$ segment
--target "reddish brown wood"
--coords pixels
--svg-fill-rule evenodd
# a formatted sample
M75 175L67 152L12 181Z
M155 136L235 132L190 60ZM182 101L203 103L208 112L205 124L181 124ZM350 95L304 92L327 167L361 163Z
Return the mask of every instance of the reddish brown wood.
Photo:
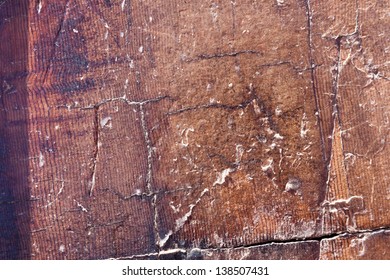
M12 1L0 0L0 81L1 85L0 142L0 258L53 259L183 259L385 259L389 257L388 237L390 200L388 168L389 100L389 74L388 53L390 22L388 1L332 1L296 0L274 1L269 0L219 1L62 0Z

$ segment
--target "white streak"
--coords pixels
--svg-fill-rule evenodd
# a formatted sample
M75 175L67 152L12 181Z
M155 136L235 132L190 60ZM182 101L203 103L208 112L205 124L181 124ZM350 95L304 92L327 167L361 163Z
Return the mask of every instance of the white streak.
M224 183L226 178L230 173L234 171L234 169L230 168L226 168L228 169L225 169L218 174L217 179L213 184L213 186L218 185L220 185Z
M41 153L43 152L40 152L39 157L39 167L42 168L45 164L45 159L43 154Z
M160 248L164 246L169 239L172 234L173 234L172 230L170 230L165 236L164 238L160 240L158 245L159 245Z
M78 208L79 206L80 208L83 212L88 212L88 210L82 205L77 201L74 199L74 200L77 204Z
M38 4L37 9L38 14L40 14L40 13L42 9L43 3L42 5L42 0L40 0Z
M175 231L176 232L182 228L192 214L194 207L200 202L202 198L209 190L208 188L207 188L203 190L199 197L195 202L195 203L190 205L189 207L189 211L182 217L176 220L176 224Z

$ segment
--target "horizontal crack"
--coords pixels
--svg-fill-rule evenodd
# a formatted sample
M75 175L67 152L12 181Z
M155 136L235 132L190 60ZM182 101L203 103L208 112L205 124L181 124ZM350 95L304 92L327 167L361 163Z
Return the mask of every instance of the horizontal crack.
M104 189L104 191L108 191L117 196L122 200L130 200L134 198L143 199L154 197L156 195L165 195L178 192L188 191L192 191L196 190L200 188L200 186L195 186L193 187L189 186L187 187L179 188L171 190L165 190L146 192L137 192L133 194L129 195L125 195L117 191L110 189Z
M257 51L253 50L244 50L240 51L225 53L207 54L203 54L199 55L194 58L184 58L183 60L186 62L192 62L196 61L213 59L227 57L235 57L239 55L246 54L253 54L260 55L261 53Z
M173 254L181 253L185 254L186 253L186 249L182 249L178 248L180 249L174 249L164 250L159 252L155 252L143 254L126 256L122 257L114 258L110 258L110 260L129 260L145 258L152 257L156 257Z
M390 227L379 227L374 229L363 229L358 231L350 232L349 231L343 232L334 233L315 237L303 238L296 238L284 240L277 239L273 240L245 245L236 246L230 247L224 247L210 248L202 249L202 251L213 250L218 250L239 249L252 248L262 246L276 244L287 244L291 243L304 242L317 241L319 242L323 240L336 238L338 237L353 236L368 233L377 233L382 231L386 231L390 230Z
M75 106L64 104L66 105L58 105L57 108L65 108L69 110L75 109L86 110L90 110L98 108L101 106L111 102L122 102L128 105L133 105L137 106L144 105L150 103L155 103L165 99L168 99L173 100L173 98L169 96L163 96L150 99L147 99L139 101L131 101L126 98L126 96L121 96L123 97L116 97L105 99L102 100L94 104L91 104L83 107L79 106Z
M276 244L289 244L303 242L319 242L323 240L335 238L339 237L352 236L368 233L377 233L386 231L390 231L390 227L380 227L373 229L368 229L352 232L343 232L325 235L320 236L311 238L300 238L285 240L275 240L259 243L250 244L246 245L229 247L219 247L213 248L197 249L202 252L221 250L252 249L259 247ZM188 259L191 250L196 248L176 248L170 249L163 250L159 252L155 252L143 254L133 255L115 258L111 258L109 259L122 260L127 260L154 257L158 258L158 257L166 255L178 254L178 253L186 255Z
M243 108L246 108L253 100L254 99L250 99L246 101L237 105L232 105L220 104L216 103L206 104L188 107L184 108L174 111L170 111L166 114L169 115L176 115L184 112L196 110L213 108L216 109L235 110Z

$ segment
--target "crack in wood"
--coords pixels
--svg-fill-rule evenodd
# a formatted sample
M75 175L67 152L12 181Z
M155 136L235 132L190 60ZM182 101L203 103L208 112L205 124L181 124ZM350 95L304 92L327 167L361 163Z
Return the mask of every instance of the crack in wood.
M228 53L224 53L206 54L201 54L194 58L184 58L183 61L188 62L195 62L203 60L218 59L218 58L231 57L236 57L240 55L246 54L257 55L261 55L261 53L257 51L253 50L242 50L240 51L233 51Z
M93 196L93 191L95 187L96 183L96 179L97 163L99 154L100 144L99 140L100 136L99 119L99 107L95 107L94 110L94 122L93 141L94 147L93 151L92 162L92 170L89 181L89 196Z
M266 246L279 244L284 245L300 243L319 242L320 248L321 250L321 244L320 242L333 239L345 237L354 236L358 237L363 234L373 234L385 232L386 233L390 233L390 227L379 227L381 228L362 230L355 232L343 232L325 235L320 236L312 238L293 239L283 240L272 240L264 242L254 243L245 245L228 247L219 247L197 248L176 248L161 250L159 253L155 252L144 254L133 255L116 258L111 258L109 259L122 260L126 260L154 257L158 258L161 256L171 255L175 254L180 253L184 254L185 258L188 258L191 250L195 249L199 250L201 254L209 252L216 251L248 249L255 249L260 248Z

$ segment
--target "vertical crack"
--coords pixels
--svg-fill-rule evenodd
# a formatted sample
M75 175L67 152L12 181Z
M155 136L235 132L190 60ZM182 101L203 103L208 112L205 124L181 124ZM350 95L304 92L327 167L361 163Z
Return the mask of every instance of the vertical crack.
M329 187L328 181L330 169L329 166L331 156L326 154L325 141L324 130L321 117L321 113L318 93L315 82L315 64L313 52L313 39L312 24L313 13L311 8L311 4L310 0L306 0L305 2L307 18L307 26L308 30L307 37L308 35L309 59L311 80L312 90L315 104L316 114L315 112L318 125L320 137L320 143L323 162L325 163L325 167L323 171L321 171L321 176L323 176L325 181L324 186L320 188L318 200L319 205L321 205L325 202ZM319 218L317 221L317 226L323 235L326 214L327 214L324 207L320 207Z
M233 38L232 42L233 42L231 47L232 49L232 53L235 54L237 54L241 52L236 52L235 44L236 42L236 3L235 1L231 1L231 8L232 12L231 17L232 15L232 36ZM236 72L238 75L241 82L243 82L242 74L241 73L239 57L235 55L234 55L235 67ZM257 52L254 52L250 51L246 53L255 53Z
M310 0L306 0L307 28L308 26L308 41L309 53L309 57L311 80L312 90L314 98L316 110L316 114L317 120L319 127L320 138L321 144L321 149L323 160L326 161L327 159L325 148L325 141L323 127L321 120L319 99L316 86L315 83L315 63L313 55L313 51L312 28L312 12L310 2Z
M65 25L66 20L69 12L69 8L71 0L67 0L65 4L64 12L62 14L58 29L57 29L53 42L52 48L51 48L49 57L48 64L46 67L43 77L43 84L45 84L49 75L50 68L51 68L55 59L56 47L59 47L58 42L60 38L61 33L64 31ZM39 10L38 14L41 11Z
M342 134L342 125L341 114L339 106L339 85L341 72L345 64L342 60L342 47L343 39L353 38L355 36L359 36L359 11L358 0L355 1L356 6L355 29L353 33L344 35L340 35L335 38L335 45L337 53L334 64L331 68L332 76L332 94L331 98L332 114L332 124L331 128L332 134L329 158L327 160L327 176L326 187L323 204L324 206L327 199L327 195L329 191L329 186L331 178L332 167L331 164L333 156L333 150L337 148L335 146L340 145L342 161L341 166L342 170L338 170L337 173L342 173L345 177L344 183L345 182L347 197L350 197L350 186L346 163L346 159L344 151L344 146ZM323 207L321 212L322 214L322 233L324 233L325 224L325 220L327 217L330 224L330 228L332 228L332 219L325 207ZM339 143L335 143L335 141L339 141ZM338 135L335 133L341 133Z
M151 142L149 135L149 131L148 131L146 122L145 118L145 114L144 105L140 102L139 107L141 120L141 124L144 136L144 140L147 148L147 170L146 185L146 189L148 193L149 194L153 193L152 186L152 158L153 152Z
M146 188L147 196L152 196L151 203L152 201L153 220L155 243L157 247L158 255L161 249L160 243L160 239L158 227L158 219L157 198L157 193L153 191L152 183L152 179L153 175L152 172L153 162L152 164L153 156L153 149L150 138L149 131L146 124L144 104L140 102L139 107L140 117L141 121L141 125L147 150L147 165L146 184Z
M332 89L332 99L331 103L333 112L332 113L332 120L333 118L332 127L332 142L331 146L333 150L334 140L335 127L336 121L340 130L336 132L342 134L343 129L340 110L339 105L339 87L340 75L344 65L346 65L342 61L341 53L342 41L345 38L350 38L355 36L359 36L359 9L358 0L355 1L356 7L355 25L355 29L352 34L342 35L338 36L335 40L335 42L337 53L335 64L332 69L333 80ZM349 179L348 177L345 156L343 138L341 134L339 138L340 143L343 160L342 167L346 177L346 185L349 194L350 188ZM361 45L359 42L359 46L361 49Z
M92 161L92 168L91 166L92 171L90 176L89 185L89 190L90 188L89 195L91 196L93 195L93 191L95 187L96 181L97 161L98 161L99 151L100 146L99 139L100 135L99 124L99 107L97 106L95 107L94 108L94 126L93 139L94 147Z

